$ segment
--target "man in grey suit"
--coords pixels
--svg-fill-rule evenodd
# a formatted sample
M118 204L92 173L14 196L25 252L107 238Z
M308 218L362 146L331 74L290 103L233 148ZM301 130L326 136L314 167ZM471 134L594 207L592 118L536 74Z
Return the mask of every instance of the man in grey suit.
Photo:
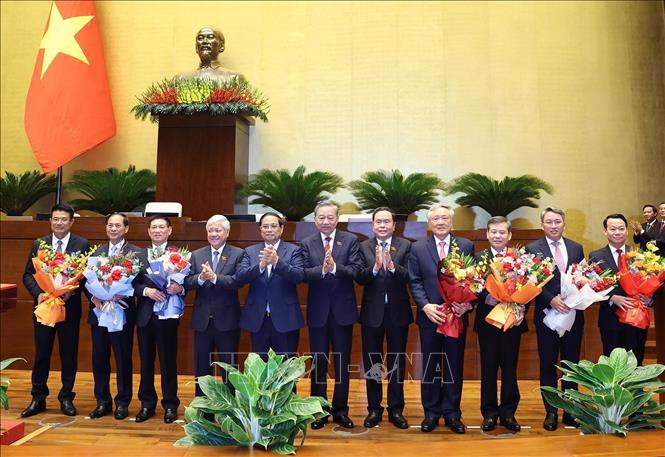
M382 419L383 408L381 404L382 394L381 368L384 364L383 345L387 340L387 351L385 363L388 379L388 420L400 429L408 429L408 424L402 413L404 408L404 392L405 356L409 325L413 319L407 287L409 282L407 262L411 244L408 240L394 236L395 224L393 211L386 207L378 207L372 214L372 229L375 236L360 243L360 253L363 260L363 267L358 274L357 282L364 285L360 320L362 327L363 361L365 374L369 415L364 419L364 426L368 428L375 427Z
M583 246L563 236L565 225L565 214L563 210L553 207L547 207L540 215L542 229L545 236L528 245L525 249L531 253L553 258L557 267L554 272L554 276L543 288L542 292L536 298L536 307L534 313L534 321L536 329L540 367L540 386L557 387L557 377L556 369L557 359L570 361L575 363L579 361L581 344L584 326L584 312L569 309L560 295L561 289L561 277L572 264L581 262L584 258ZM552 330L544 324L545 309L554 309L562 313L576 313L575 321L571 330L560 337L556 331ZM547 413L543 424L544 430L553 431L558 427L557 408L550 405L542 398ZM578 426L571 415L564 413L563 424L571 426ZM567 381L562 381L562 388L577 389L577 384Z
M212 374L211 364L215 359L214 355L218 352L220 361L231 364L236 364L240 332L239 328L240 308L238 289L242 284L234 277L239 267L244 251L226 243L230 230L230 223L224 215L214 215L206 222L207 239L210 245L196 250L192 254L190 261L191 266L189 274L185 280L186 290L196 290L196 294L190 327L195 331L194 349L196 377ZM204 396L197 382L195 389L196 396Z

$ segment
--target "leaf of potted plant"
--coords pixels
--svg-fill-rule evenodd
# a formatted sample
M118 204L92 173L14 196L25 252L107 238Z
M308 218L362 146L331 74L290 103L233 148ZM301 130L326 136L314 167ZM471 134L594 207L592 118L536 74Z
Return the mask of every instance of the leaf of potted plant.
M39 171L30 171L20 174L16 174L6 171L4 177L0 178L0 210L8 216L20 216L41 198L56 191L56 180L55 175L46 175ZM33 219L27 216L23 218Z

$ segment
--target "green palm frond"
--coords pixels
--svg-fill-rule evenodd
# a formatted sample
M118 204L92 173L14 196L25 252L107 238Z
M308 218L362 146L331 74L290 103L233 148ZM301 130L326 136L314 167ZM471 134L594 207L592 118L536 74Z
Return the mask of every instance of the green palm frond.
M421 209L427 208L437 201L438 190L443 184L436 175L429 173L412 173L405 178L399 170L393 170L389 172L384 170L369 171L362 175L362 179L351 181L348 185L362 210L370 211L378 207L385 206L390 207L396 214L410 214Z
M454 200L457 204L467 207L477 206L485 210L492 216L506 216L517 208L526 207L537 208L538 204L535 200L539 199L541 190L550 194L554 193L551 185L538 177L531 175L524 175L516 177L505 177L500 181L487 176L476 173L468 173L455 179L443 188L444 192L449 195L457 193L465 194Z
M317 203L326 199L324 192L332 194L344 185L341 177L331 172L317 171L306 174L304 165L294 169L293 175L286 169L271 170L263 169L254 175L250 176L248 184L241 190L240 195L247 197L254 197L250 204L260 204L274 209L282 214L289 220L300 220L312 212Z
M55 175L51 175L47 176L43 173L39 171L29 171L21 174L16 174L9 172L5 172L5 177L0 178L0 211L12 216L21 215L42 197L56 191L56 180Z
M105 170L83 171L77 171L74 175L72 181L67 184L67 188L82 193L88 199L76 199L69 202L78 210L89 210L103 215L119 211L131 211L154 199L156 182L156 176L154 172L147 169L138 170L131 164L126 171L120 171L115 168L109 168Z

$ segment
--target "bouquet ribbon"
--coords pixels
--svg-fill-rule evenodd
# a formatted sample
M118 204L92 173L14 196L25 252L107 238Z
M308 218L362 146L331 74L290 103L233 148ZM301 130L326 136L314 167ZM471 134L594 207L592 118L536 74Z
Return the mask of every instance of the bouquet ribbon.
M461 318L455 314L452 307L452 303L470 303L478 297L468 289L460 286L456 281L454 277L439 274L437 283L444 302L440 309L444 316L444 323L437 326L437 333L453 338L459 338L464 329L464 324Z
M108 328L108 332L116 332L122 330L126 321L124 310L128 308L128 305L122 300L117 302L111 301L104 301L100 310L96 306L93 311L97 317L99 326Z
M637 273L631 273L628 268L625 256L621 256L619 260L619 283L628 296L635 299L636 305L632 308L624 310L617 306L615 311L620 323L630 325L644 330L650 326L650 317L648 308L641 303L639 295L651 297L665 280L665 272L658 275L646 278Z

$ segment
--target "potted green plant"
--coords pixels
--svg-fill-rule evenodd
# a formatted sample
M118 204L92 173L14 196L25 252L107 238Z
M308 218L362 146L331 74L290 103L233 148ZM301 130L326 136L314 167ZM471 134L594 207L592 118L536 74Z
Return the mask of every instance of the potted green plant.
M622 348L615 348L608 357L602 355L595 364L585 359L576 364L566 360L562 361L563 367L557 367L564 373L563 380L577 383L587 389L589 393L572 389L560 390L549 386L541 387L545 400L553 407L562 409L572 415L579 424L583 434L618 434L624 436L630 431L663 429L660 422L665 419L665 405L661 405L654 399L654 395L665 392L665 384L657 378L665 369L664 365L654 364L638 367L636 357Z
M488 212L490 216L506 216L510 213L522 207L538 208L538 204L534 201L539 199L541 190L550 194L554 193L551 185L536 176L528 175L513 177L506 176L500 181L478 173L468 173L454 179L443 187L443 191L448 195L463 193L454 201L461 206L468 207L479 207Z
M298 166L292 174L286 169L271 170L264 169L249 177L248 182L241 191L240 195L246 197L255 197L248 203L259 204L272 208L285 216L287 220L298 221L310 214L318 203L328 198L324 193L332 194L340 188L344 187L342 178L334 173L323 171L306 172L305 166Z
M78 210L86 210L98 213L103 215L118 211L134 211L155 198L156 174L149 169L136 170L136 166L130 165L127 170L121 171L115 168L109 168L105 170L80 170L75 173L72 180L66 185L67 189L80 192L87 198L70 200L70 204Z
M364 173L361 180L351 181L348 185L363 211L371 211L378 207L386 206L392 209L399 219L406 220L409 214L419 210L427 208L437 201L438 189L444 184L437 176L431 173L412 173L405 177L399 170L393 170L389 172L385 170L377 170Z
M10 383L10 381L8 377L0 375L0 403L3 409L8 410L9 408L8 390ZM22 358L11 358L0 361L0 373L4 370L11 364L16 361L21 360L25 362L26 360Z
M305 439L308 424L329 414L324 410L330 407L329 402L321 397L300 397L294 393L294 387L305 372L307 356L286 359L270 350L266 361L262 360L258 354L250 353L245 361L243 373L227 363L213 362L226 370L229 381L235 389L235 395L231 393L228 386L222 381L210 375L197 378L198 383L205 396L195 398L185 410L185 436L175 443L180 446L197 445L231 445L252 447L256 446L280 454L295 454L296 450L294 443L298 434L302 433L301 446Z
M20 174L16 174L6 171L4 177L0 178L0 210L8 216L20 216L41 198L56 191L56 179L54 175L46 175L39 171L30 171Z

